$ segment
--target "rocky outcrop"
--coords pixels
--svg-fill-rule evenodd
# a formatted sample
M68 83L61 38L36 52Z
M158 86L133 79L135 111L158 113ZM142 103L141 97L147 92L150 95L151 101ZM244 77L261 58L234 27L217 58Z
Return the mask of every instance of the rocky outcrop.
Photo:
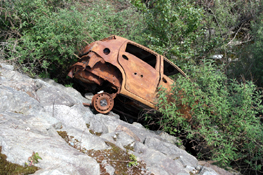
M83 98L81 94L71 87L65 87L51 80L34 79L13 70L12 66L0 62L0 134L0 146L3 148L1 153L6 155L9 162L15 163L24 166L33 152L37 153L42 158L35 166L41 168L34 173L38 175L77 174L83 175L116 174L135 174L178 175L200 174L213 175L219 174L212 169L199 165L197 159L175 145L178 139L162 132L155 132L145 129L141 124L137 123L130 124L120 120L118 115L111 112L107 115L95 114L88 108L82 105L83 102L90 103L90 99Z

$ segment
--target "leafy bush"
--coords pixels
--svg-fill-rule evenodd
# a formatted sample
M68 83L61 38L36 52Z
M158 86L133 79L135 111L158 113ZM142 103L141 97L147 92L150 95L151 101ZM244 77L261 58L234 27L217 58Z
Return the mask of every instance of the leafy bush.
M260 1L254 0L248 1L240 0L235 1L223 1L220 3L217 2L215 7L212 8L214 13L217 18L223 38L227 41L223 46L221 52L224 57L223 59L228 62L227 67L228 71L227 72L229 77L234 77L240 81L244 79L253 81L256 85L262 87L263 83L262 74L262 63L261 59L262 51L262 43L263 39L262 28L262 21L263 17L262 13L263 3ZM224 14L225 11L228 11L228 14Z
M181 77L176 80L176 85L173 86L170 97L175 101L171 103L167 103L167 94L162 91L159 94L159 109L163 116L159 123L168 132L173 133L183 131L187 132L187 138L195 140L199 142L204 141L210 151L206 154L199 152L199 158L209 158L215 161L222 166L229 166L232 162L237 162L248 165L255 170L260 170L262 165L263 147L263 130L258 115L263 113L263 107L261 99L262 95L257 89L255 85L251 82L244 82L240 84L235 80L228 80L226 76L221 70L214 67L211 62L204 61L201 66L188 66L189 74L191 80ZM192 117L187 119L179 112L181 104L191 107L190 113Z
M138 0L133 0L133 4L144 13L144 17L147 28L145 35L149 41L149 47L154 50L162 54L174 55L180 58L189 58L195 55L195 50L194 49L196 42L196 40L202 33L201 26L202 28L201 22L203 19L203 12L201 8L196 8L192 2L180 0L179 1L169 0L157 0L152 4L148 4L148 6L153 6L148 8Z
M121 35L125 37L130 38L138 42L143 42L141 35L143 25L134 8L130 7L119 12L115 12L115 9L109 4L103 1L94 4L81 2L81 4L71 0L63 1L52 0L48 1L36 0L24 0L20 1L3 1L5 13L1 13L5 20L1 21L5 24L3 28L10 33L13 29L17 35L7 36L6 40L9 44L8 56L10 60L13 60L21 66L24 71L28 72L33 76L37 74L43 77L49 77L58 79L62 83L67 74L67 70L70 65L77 61L79 52L82 47L88 43L107 37L113 34ZM128 22L127 18L131 19Z
M82 46L84 41L88 36L82 32L87 28L85 23L83 20L83 15L75 7L71 6L65 9L57 8L53 6L56 1L50 1L48 2L40 0L25 0L21 1L16 1L11 4L6 0L6 10L10 10L10 6L14 6L16 10L12 10L8 17L10 22L15 21L17 22L14 28L20 36L15 38L12 38L8 40L10 50L9 53L11 57L10 59L15 61L20 64L24 71L28 72L33 76L37 74L47 77L51 74L55 75L68 68L69 64L76 60L74 53L78 47ZM53 5L48 3L53 2Z

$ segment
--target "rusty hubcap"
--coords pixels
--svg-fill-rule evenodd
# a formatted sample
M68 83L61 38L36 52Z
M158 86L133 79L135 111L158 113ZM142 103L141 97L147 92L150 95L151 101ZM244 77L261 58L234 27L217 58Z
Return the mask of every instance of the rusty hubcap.
M92 100L92 104L96 111L100 113L105 114L111 111L114 105L114 101L111 97L109 93L103 92L103 93L97 94L93 96Z

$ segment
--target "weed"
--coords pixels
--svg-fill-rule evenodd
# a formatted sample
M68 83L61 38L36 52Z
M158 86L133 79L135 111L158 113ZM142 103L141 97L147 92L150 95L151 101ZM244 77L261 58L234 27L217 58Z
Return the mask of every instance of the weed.
M129 167L136 166L138 165L137 159L135 155L134 154L130 154L130 158L129 156L130 162L128 164Z
M39 162L39 159L43 160L42 159L37 152L35 152L37 153L33 152L32 156L28 158L29 163L30 162L29 166L31 166Z

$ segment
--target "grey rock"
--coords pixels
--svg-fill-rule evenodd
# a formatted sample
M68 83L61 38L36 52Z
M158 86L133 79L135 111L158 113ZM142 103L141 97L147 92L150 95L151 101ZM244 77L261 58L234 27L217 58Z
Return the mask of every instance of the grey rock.
M171 175L163 169L159 167L151 166L153 167L149 167L148 170L151 174L158 175Z
M101 165L105 168L106 172L110 175L114 175L115 174L115 170L112 166L108 164L106 160L103 160L101 163Z
M103 135L99 136L107 141L112 142L112 143L116 142L117 136L113 131L112 133L101 134Z
M68 174L77 174L81 175L87 174L98 175L100 174L99 165L95 160L84 154L79 152L75 149L66 144L64 140L58 136L58 133L55 137L54 135L50 136L47 131L48 124L41 120L35 120L31 117L26 118L26 120L22 114L16 114L12 117L12 113L1 113L1 118L3 119L0 123L0 144L2 147L2 153L6 155L8 161L22 165L26 162L33 152L37 152L42 159L35 165L43 169L57 169L57 167L63 167L61 173ZM25 127L31 128L30 130L26 130Z
M102 162L102 166L105 168L106 172L110 175L114 175L115 174L115 170L112 166L108 164L106 160L103 160Z
M85 122L85 123L89 124L91 119L95 117L95 116L92 111L91 111L89 107L80 107L82 112L82 116Z
M108 165L106 165L105 168L107 173L109 173L109 175L114 175L115 173L114 174L115 170L112 166Z
M86 93L84 94L85 98L89 101L90 104L92 101L92 99L94 95L91 93Z
M236 171L230 170L231 171L226 171L226 170L219 167L210 163L212 163L212 161L200 161L198 162L199 164L200 170L204 167L206 168L203 171L207 168L213 169L217 174L224 175L240 175L242 174ZM198 167L195 168L198 169Z
M120 123L122 123L122 121L115 118L117 117L113 116L109 116L101 114L98 114L94 116L96 118L101 121L103 121L103 123L107 126L108 130L109 133L114 132L115 132L115 130Z
M93 117L91 119L90 117L89 126L90 124L89 129L91 129L94 133L103 134L108 133L108 128L101 119L102 118Z
M34 174L41 175L62 175L67 174L82 175L86 174L95 175L100 174L100 168L98 163L94 159L83 153L89 150L103 150L111 148L104 141L109 141L124 150L127 145L135 148L128 153L136 155L138 161L143 161L146 165L146 169L142 169L141 174L180 175L196 174L200 169L200 175L213 175L222 174L215 168L211 169L206 165L203 167L197 164L197 160L183 150L175 146L179 142L177 138L170 135L164 132L155 132L147 130L140 124L135 122L130 124L120 120L120 116L112 112L107 115L99 114L95 115L88 107L84 107L82 103L90 103L93 95L89 94L84 95L89 99L83 97L78 91L70 87L65 87L49 79L33 79L21 73L14 71L14 67L4 63L0 63L0 125L0 145L2 148L2 153L7 155L8 161L22 165L26 162L33 152L37 152L42 159L35 165L41 168ZM115 169L105 161L103 165L108 174L114 174ZM59 135L57 131L65 131L68 136L64 139ZM91 130L96 133L102 133L101 137L90 133Z
M2 62L0 62L0 68L9 70L13 71L14 70L14 66L12 65L7 64Z
M129 124L125 122L121 122L123 123L120 123L120 125L127 128L135 134L133 135L135 135L139 138L140 142L144 142L147 137L156 138L162 140L162 138L157 135L153 133L149 130L145 128L139 128L136 126Z
M64 86L58 83L53 80L48 78L45 78L41 80L43 80L43 81L53 86L54 87L58 87L60 89L66 88Z
M165 142L162 142L162 141L155 138L147 137L145 141L145 145L150 148L157 150L164 154L173 159L177 159L179 158L183 166L189 165L190 166L195 167L198 165L198 161L196 158L185 151L179 148L173 144Z
M218 175L218 173L211 168L207 167L203 167L200 172L199 174L202 175Z
M73 128L64 128L60 131L66 131L70 139L71 137L70 142L74 143L73 144L73 146L75 146L80 149L86 148L84 149L88 150L100 150L107 149L108 147L104 141L99 137L93 135L89 132L87 128L83 130L81 130Z
M58 122L52 125L55 129L59 130L57 129L62 129L63 126L61 122Z
M144 129L144 126L143 128L142 124L135 122L133 122L132 125L140 129Z
M202 166L198 165L194 168L197 168L195 169L199 171L200 169L201 171Z
M75 100L76 100L82 104L83 103L91 103L91 101L83 97L78 91L71 87L64 87L63 85L63 91L64 89L65 93L69 94L70 96L75 98Z
M80 105L75 105L71 107L63 105L55 105L53 106L46 106L44 107L47 113L53 117L57 119L61 122L67 126L73 127L78 129L83 130L87 129L87 127L84 120L82 116L82 110L84 107Z
M39 170L33 174L36 175L71 175L69 173L71 172L66 173L64 169L64 171L60 169L44 169L43 170Z
M118 131L118 126L120 129L120 126L124 128L128 128L125 130L127 130L131 131L136 138L135 140L138 140L138 138L140 142L145 142L143 141L147 138L145 137L151 137L155 138L162 139L162 138L149 130L145 129L147 128L142 128L138 127L138 125L134 124L136 125L129 124L112 116L109 116L101 114L98 114L94 117L96 118L100 118L100 119L108 128L108 133L115 132L117 128Z
M1 81L1 85L8 87L10 87L18 91L22 91L24 92L31 97L35 99L39 102L39 97L37 95L36 90L37 90L35 85L33 81L29 82L31 81L24 82L13 80L14 81L7 80L3 80L5 81Z
M37 94L40 100L41 105L44 106L62 105L65 105L70 107L78 103L78 101L72 98L67 94L58 88L54 87L50 87L44 86L37 90Z
M33 79L34 83L37 88L37 90L41 88L46 86L47 87L53 87L51 85L40 79Z
M169 133L167 133L163 131L156 131L156 134L160 136L160 137L164 139L168 142L176 145L180 145L182 146L178 146L182 149L186 149L185 148L182 144L182 141L176 137L173 136L168 134Z
M116 143L117 141L118 145L122 145L123 147L127 146L131 146L134 145L135 141L135 139L126 133L124 132L116 132Z
M128 128L121 125L119 125L116 129L115 131L118 132L123 132L130 136L131 137L135 140L140 142L141 141L139 137L132 131Z
M186 171L190 173L191 174L197 174L198 170L194 169L196 168L191 166L186 165L184 169Z
M99 137L105 140L103 141L107 141L110 142L114 144L120 148L125 151L126 150L120 142L117 142L117 137L118 137L116 133L112 132L112 133L103 134Z
M42 117L35 116L31 115L23 115L19 113L7 112L4 112L0 113L1 119L1 122L2 125L8 125L11 123L10 127L12 128L19 129L24 131L28 131L43 135L48 136L57 136L57 134L56 132L49 122L48 122Z
M78 91L71 87L66 87L58 83L51 79L43 79L43 81L49 84L53 88L55 87L71 97L72 98L74 99L76 105L76 102L80 104L84 103L88 103L92 102L82 96Z
M1 77L4 77L5 80L14 81L19 81L23 82L32 81L32 79L31 78L24 74L22 74L16 71L14 71L7 69L0 69L1 71Z
M26 115L30 115L30 114L39 116L40 115L45 115L45 111L43 107L40 105L38 101L31 97L26 93L21 91L18 91L10 87L2 85L0 85L0 111L12 111L17 113L21 113Z
M120 119L120 116L117 114L111 111L107 114L107 116L114 117L116 119Z
M165 155L153 149L147 147L141 143L140 142L136 142L134 148L135 154L136 156L141 158L145 163L146 161L146 166L152 173L154 167L154 170L162 171L166 171L164 172L155 172L155 174L159 174L167 172L168 174L175 175L179 173L187 173L184 169L183 165L177 161L175 161L171 159Z
M40 117L42 117L48 122L56 129L55 126L56 128L58 124L58 127L61 123L62 124L59 120L55 118L48 114L50 113L46 112ZM63 125L62 126L63 128Z

